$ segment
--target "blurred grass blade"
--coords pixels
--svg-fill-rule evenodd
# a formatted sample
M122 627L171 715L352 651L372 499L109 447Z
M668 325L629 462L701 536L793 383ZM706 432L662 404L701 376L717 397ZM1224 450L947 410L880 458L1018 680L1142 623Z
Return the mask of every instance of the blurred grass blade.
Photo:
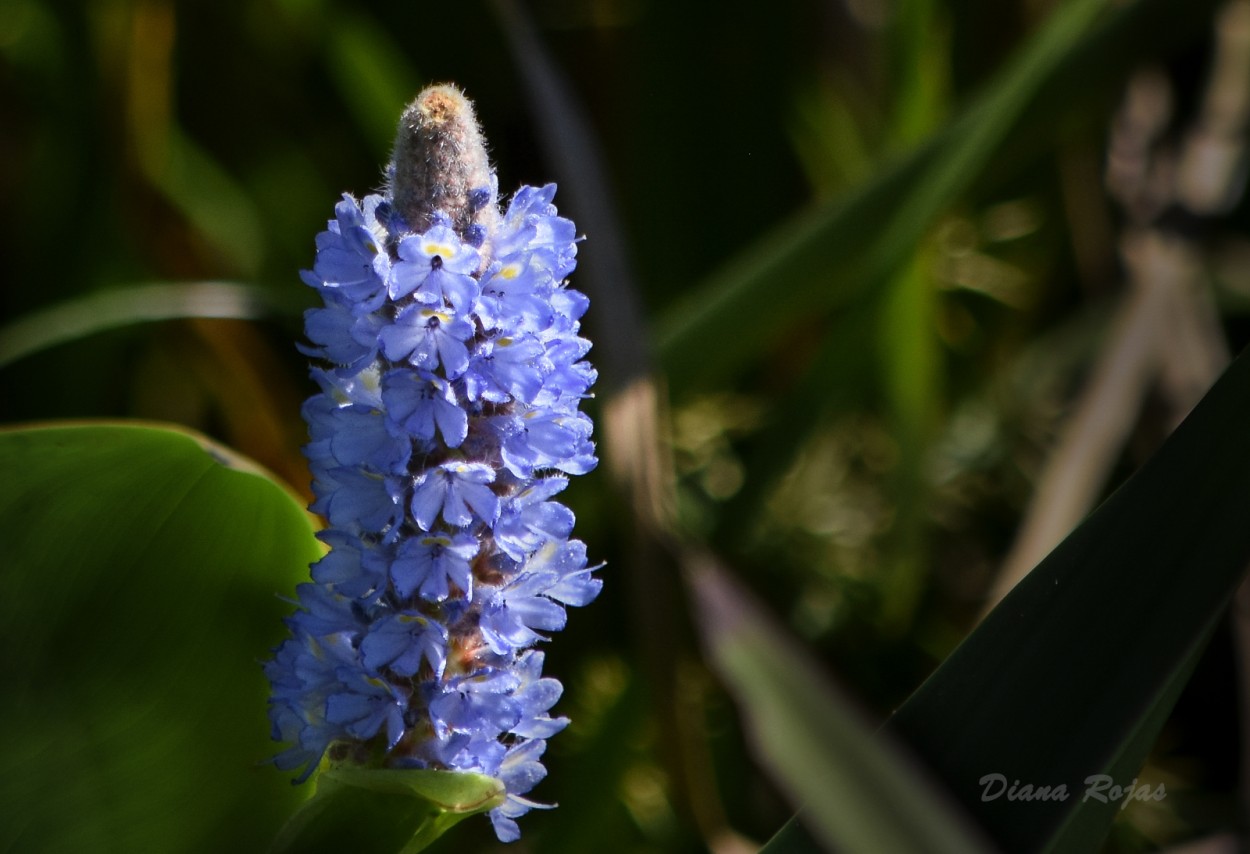
M927 252L916 251L884 288L877 315L878 363L883 397L887 403L892 437L897 443L900 458L892 474L896 499L890 537L884 547L879 577L882 591L880 623L899 635L910 625L926 584L929 557L924 541L929 522L927 471L929 442L939 421L943 394L942 346L938 334L937 286L930 276ZM788 460L789 454L777 448L775 457ZM837 342L828 341L826 347L838 347ZM813 424L808 418L801 418L801 423Z
M564 197L567 211L590 238L579 258L578 287L586 292L595 308L586 321L591 326L601 375L607 389L615 392L634 379L649 373L651 362L640 299L629 261L605 166L590 125L568 85L548 55L522 5L510 0L494 0L493 6L502 25L524 84L524 91L535 120L534 127Z
M760 760L794 803L802 803L804 824L828 849L841 851L942 852L965 854L987 850L939 791L928 785L922 769L886 738L878 737L805 655L707 555L689 555L686 563L699 623L710 658L735 696ZM800 849L768 847L771 854Z
M890 112L887 138L892 145L918 143L928 136L949 111L951 98L951 65L949 27L945 7L934 0L902 0L894 14L893 25L886 30L889 61L899 82Z
M272 300L263 289L237 283L206 281L189 283L151 284L111 289L58 303L6 324L0 328L0 367L55 346L112 329L137 323L182 318L216 318L255 319L273 313Z
M289 594L321 553L309 516L288 491L230 452L191 434L149 426L96 424L0 431L0 569L6 594L0 598L0 634L6 641L0 660L0 851L156 851L178 854L236 851L239 840L271 840L304 794L264 761L276 751L266 718L267 685L259 664L285 632L281 619L290 609L276 594Z
M1120 804L1083 798L1087 777L1105 773L1124 786L1135 776L1210 633L1250 562L1250 442L1250 357L1241 356L1155 456L1021 582L896 714L886 729L905 736L1003 848L1011 851L1092 850L1104 835ZM1019 802L1002 797L981 801L988 773L1038 786L1066 785L1069 799Z
M218 162L214 155L174 123L168 127L160 157L143 161L152 182L183 214L192 225L211 242L220 263L229 264L237 274L248 277L258 275L267 244L266 233L267 225L245 187Z
M395 137L398 117L420 89L422 80L391 31L366 12L353 10L348 4L335 7L332 24L327 28L328 43L325 58L328 73L344 105L351 113L356 126L365 134L377 162L387 162Z
M1156 27L1150 35L1155 41L1201 28L1199 16L1213 4L1203 0L1200 8L1173 0L1142 0L1116 12L1103 27L1090 28L1106 0L1074 0L1061 6L976 101L934 137L868 185L777 228L668 312L656 330L660 359L673 386L679 389L721 378L776 344L781 334L797 320L832 309L888 276L909 258L933 219L981 176L1012 130L1048 128L1091 92L1090 81L1117 76L1136 56L1125 55L1124 44L1144 51L1146 39L1136 38L1143 20L1166 11L1179 20ZM753 334L729 334L748 320ZM1113 42L1117 50L1092 50ZM1063 85L1062 99L1051 92ZM837 273L836 283L830 285L830 271ZM1073 77L1082 84L1073 92Z
M330 765L318 774L316 794L294 815L270 850L271 854L311 854L318 851L333 854L349 851L357 854L416 854L465 817L490 810L504 802L504 786L499 780L478 774L430 770L369 769Z

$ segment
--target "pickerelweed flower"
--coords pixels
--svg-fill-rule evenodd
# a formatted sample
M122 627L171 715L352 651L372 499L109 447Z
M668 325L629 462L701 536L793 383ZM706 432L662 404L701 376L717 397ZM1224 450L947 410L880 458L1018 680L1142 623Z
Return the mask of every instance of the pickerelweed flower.
M554 186L520 188L503 211L471 105L456 89L442 85L423 91L402 116L385 193L358 200L346 194L317 242L315 263L302 277L325 301L306 313L307 354L323 363L311 371L321 390L302 408L312 439L305 449L313 473L314 510L329 522L319 536L330 548L298 590L298 610L286 621L292 633L266 665L274 737L291 745L275 758L276 766L307 778L327 754L336 761L483 773L503 781L508 798L490 814L498 838L517 839L516 818L539 805L523 797L543 778L545 741L569 723L549 713L563 691L559 681L542 675L543 654L535 645L565 625L565 607L588 604L601 589L581 541L571 539L573 512L553 499L573 476L596 466L590 419L578 410L597 375L583 358L591 345L577 334L587 298L564 284L576 258L575 227L552 206Z

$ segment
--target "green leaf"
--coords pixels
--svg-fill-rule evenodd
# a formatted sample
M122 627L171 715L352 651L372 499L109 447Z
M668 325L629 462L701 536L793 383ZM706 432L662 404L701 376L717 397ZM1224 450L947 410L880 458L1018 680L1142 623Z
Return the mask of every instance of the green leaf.
M321 851L332 854L349 850L358 854L416 854L465 817L493 809L506 799L503 782L485 775L445 771L382 769L335 765L324 768L317 777L317 792L291 820L271 849L272 854Z
M737 699L758 756L792 801L804 804L801 816L807 829L830 850L969 854L987 850L940 790L931 786L921 768L896 744L876 734L800 649L707 557L690 556L687 565L702 634L710 657ZM767 849L771 854L811 850L803 834L792 828Z
M0 850L216 852L236 849L240 840L269 840L305 794L265 761L275 752L266 718L267 685L259 664L285 633L281 620L291 607L282 601L321 553L311 521L296 498L251 464L189 434L150 426L95 424L0 431L0 565L5 593L0 599L0 630L6 642L0 661L4 700L0 705Z
M894 716L887 729L907 738L1005 851L1092 850L1103 837L1121 803L1084 798L1087 777L1107 774L1120 786L1135 778L1158 731L1250 560L1250 442L1250 358L1240 357L1156 455L1019 584ZM989 797L983 779L992 774L1033 786L1065 786L1068 799L1024 801Z

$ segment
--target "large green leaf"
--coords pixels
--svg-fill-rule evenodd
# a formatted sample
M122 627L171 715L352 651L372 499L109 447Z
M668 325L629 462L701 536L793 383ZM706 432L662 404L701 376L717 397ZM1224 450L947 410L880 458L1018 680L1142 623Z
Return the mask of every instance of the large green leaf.
M1250 562L1250 391L1250 357L1240 357L1156 455L1019 584L891 720L888 729L907 738L1006 851L1089 851L1101 840L1121 803L1085 797L1087 777L1106 774L1120 787L1133 780L1213 628ZM1022 786L1066 787L1067 799L1013 800L982 780L995 773Z
M887 737L875 735L860 713L829 683L804 652L707 557L691 555L686 562L703 636L711 659L737 699L757 755L792 801L804 804L803 823L831 850L968 854L988 850L939 788L932 786L918 765ZM768 854L787 854L812 850L811 840L794 826L769 845Z
M151 426L83 425L0 431L0 550L3 701L0 705L0 850L87 852L208 852L263 849L306 793L265 762L275 749L268 736L265 681L259 663L286 632L280 619L291 608L283 601L320 553L310 518L292 495L248 464L187 434Z

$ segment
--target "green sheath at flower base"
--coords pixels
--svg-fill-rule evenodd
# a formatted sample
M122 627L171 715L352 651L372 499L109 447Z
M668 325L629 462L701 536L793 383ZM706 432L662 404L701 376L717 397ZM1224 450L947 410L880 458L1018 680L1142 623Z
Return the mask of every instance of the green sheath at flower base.
M326 764L317 777L316 792L291 819L270 850L270 854L316 850L355 850L361 846L361 824L368 825L371 850L385 850L408 854L419 851L462 819L500 807L508 796L502 782L484 775L462 772L369 768L340 764Z

